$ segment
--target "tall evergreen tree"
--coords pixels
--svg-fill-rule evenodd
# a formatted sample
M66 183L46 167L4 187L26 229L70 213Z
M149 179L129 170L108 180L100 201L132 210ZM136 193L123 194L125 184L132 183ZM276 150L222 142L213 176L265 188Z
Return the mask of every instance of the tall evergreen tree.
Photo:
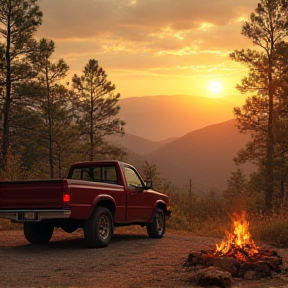
M248 209L247 208L245 201L247 198L247 182L245 174L238 168L235 172L232 172L232 174L230 178L227 182L227 189L223 192L223 196L226 202L226 204L227 208L230 213L237 211L238 212L244 210Z
M52 149L53 153L51 154L53 163L53 174L52 178L55 177L62 178L67 176L68 169L73 162L81 160L81 156L78 156L81 152L79 148L80 144L79 135L80 137L79 126L75 122L75 114L73 102L74 100L71 93L67 93L67 89L62 86L58 86L53 89L53 98L58 100L54 101L52 108L52 128L51 132ZM51 157L49 162L51 166ZM48 137L47 131L46 127L46 134ZM50 170L50 178L52 174Z
M145 180L149 181L153 181L157 180L160 173L157 171L157 167L156 164L154 164L148 163L150 162L146 160L142 165L143 173Z
M230 55L232 59L248 66L249 70L249 75L242 80L242 85L237 86L239 90L244 93L251 91L257 92L251 97L247 98L246 103L241 110L239 107L234 109L239 129L243 132L251 130L253 139L240 154L240 161L252 160L258 164L259 170L265 174L265 205L267 210L271 210L273 205L274 188L275 146L275 137L276 101L278 104L277 93L280 84L276 75L279 64L276 60L278 51L277 47L283 42L288 34L288 0L261 0L257 7L250 17L250 21L246 22L242 29L242 34L252 40L258 48L257 50L236 51Z
M26 57L32 50L35 44L32 37L34 32L36 31L42 20L42 14L37 4L37 0L2 0L0 7L0 39L4 48L5 60L3 64L4 74L2 85L4 86L3 101L2 111L3 119L1 155L1 169L5 169L6 165L7 155L10 142L11 105L17 89L17 83L34 76Z
M275 186L275 192L277 197L276 202L277 207L282 206L287 208L288 204L288 73L288 42L281 42L277 47L277 54L275 58L275 61L277 65L277 68L275 72L275 81L277 84L275 104L274 131L275 146L274 149L274 164Z
M54 161L58 162L58 167L61 171L61 158L59 153L61 149L63 141L62 136L64 138L66 131L73 127L73 113L72 109L73 105L73 99L67 88L60 83L66 77L69 67L62 58L58 62L54 63L50 61L55 49L55 45L52 40L42 39L38 43L36 51L30 56L34 64L34 68L38 72L37 77L38 95L35 99L34 108L39 113L40 117L43 121L43 126L40 137L45 140L44 145L48 153L50 178L54 178L54 169L55 165ZM72 131L68 131L71 138L75 131L71 134ZM56 149L57 151L57 158L56 155ZM75 142L72 138L71 140Z
M79 122L84 140L88 145L89 160L94 161L96 149L100 147L103 143L103 137L107 135L117 134L124 134L123 127L125 123L121 119L116 117L120 110L120 106L117 104L121 94L114 94L115 86L111 82L107 80L107 76L104 70L98 65L98 61L94 59L90 59L83 71L83 75L79 77L75 74L72 80L74 91L79 98L80 103L79 107L81 118L80 122Z

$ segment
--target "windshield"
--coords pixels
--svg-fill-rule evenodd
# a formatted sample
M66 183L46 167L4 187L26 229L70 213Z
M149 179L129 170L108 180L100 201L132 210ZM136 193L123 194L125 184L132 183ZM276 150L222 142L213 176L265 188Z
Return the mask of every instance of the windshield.
M135 170L130 167L125 166L124 168L124 172L126 180L128 186L130 185L136 187L142 187L144 188L145 186L142 180L136 172Z

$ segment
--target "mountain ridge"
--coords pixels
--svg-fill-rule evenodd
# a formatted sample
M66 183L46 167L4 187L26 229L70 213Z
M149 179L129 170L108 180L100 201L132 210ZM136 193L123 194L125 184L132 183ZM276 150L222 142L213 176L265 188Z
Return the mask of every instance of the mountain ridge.
M241 134L235 126L236 122L235 118L221 123L208 125L208 126L188 133L181 137L169 142L156 145L146 153L138 154L131 149L134 143L130 143L130 148L128 148L128 154L123 160L132 164L140 171L142 170L142 164L146 161L157 166L157 170L160 174L160 177L168 180L183 190L188 188L190 180L195 193L206 193L211 190L222 191L226 188L231 172L235 171L237 167L233 160L239 150L244 147L251 138L249 134ZM254 170L254 165L246 164L239 167L243 169L244 173L249 174Z
M119 117L127 123L124 127L125 135L119 138L112 136L109 141L126 148L128 153L123 160L133 165L141 172L145 161L156 165L161 178L166 179L184 191L189 185L191 180L193 191L199 193L206 193L211 190L223 191L227 186L227 182L232 172L238 168L233 161L240 149L244 148L247 142L251 139L249 134L241 134L235 126L236 121L232 112L236 104L225 100L225 98L218 98L214 99L199 96L183 95L157 95L155 96L132 97L120 100L120 113ZM246 164L239 167L247 174L251 173L254 169L253 165Z

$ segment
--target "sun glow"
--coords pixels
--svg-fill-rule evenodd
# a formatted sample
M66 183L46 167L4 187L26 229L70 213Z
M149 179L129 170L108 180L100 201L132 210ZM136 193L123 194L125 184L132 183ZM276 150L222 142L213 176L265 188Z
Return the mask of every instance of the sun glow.
M219 81L211 81L208 86L208 89L214 94L218 94L222 92L223 86L221 82Z

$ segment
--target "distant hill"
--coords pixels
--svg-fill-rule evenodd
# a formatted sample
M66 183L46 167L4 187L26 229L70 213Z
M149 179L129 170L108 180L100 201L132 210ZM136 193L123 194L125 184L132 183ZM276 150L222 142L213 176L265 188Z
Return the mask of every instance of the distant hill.
M142 138L131 134L126 133L122 136L116 135L106 137L106 138L110 143L121 146L127 149L131 152L135 153L139 155L145 155L157 149L174 140L178 138L171 138L161 141L153 141Z
M185 95L178 95L166 96L151 96L126 98L119 100L120 109L119 117L126 122L125 128L125 132L130 134L154 141L164 140L173 137L180 137L194 130L203 128L209 125L223 122L233 118L233 113L234 103L226 101L222 98L213 99L213 98Z
M220 191L226 188L228 178L230 177L232 171L237 170L233 160L239 150L245 146L250 137L249 135L241 134L235 126L236 121L234 119L221 123L207 126L207 127L191 132L168 143L159 147L154 143L155 150L147 153L139 155L135 153L137 149L134 149L134 152L129 154L124 160L132 164L141 171L141 164L146 160L156 165L161 177L165 178L175 184L184 191L188 191L189 183L191 178L193 192L201 193L205 193L213 189ZM136 140L138 141L139 148L143 145L152 144L148 141L140 138ZM242 168L249 174L253 169L253 165L244 165ZM133 144L131 141L129 149L133 149ZM148 150L152 149L151 145ZM137 139L132 137L131 139Z

